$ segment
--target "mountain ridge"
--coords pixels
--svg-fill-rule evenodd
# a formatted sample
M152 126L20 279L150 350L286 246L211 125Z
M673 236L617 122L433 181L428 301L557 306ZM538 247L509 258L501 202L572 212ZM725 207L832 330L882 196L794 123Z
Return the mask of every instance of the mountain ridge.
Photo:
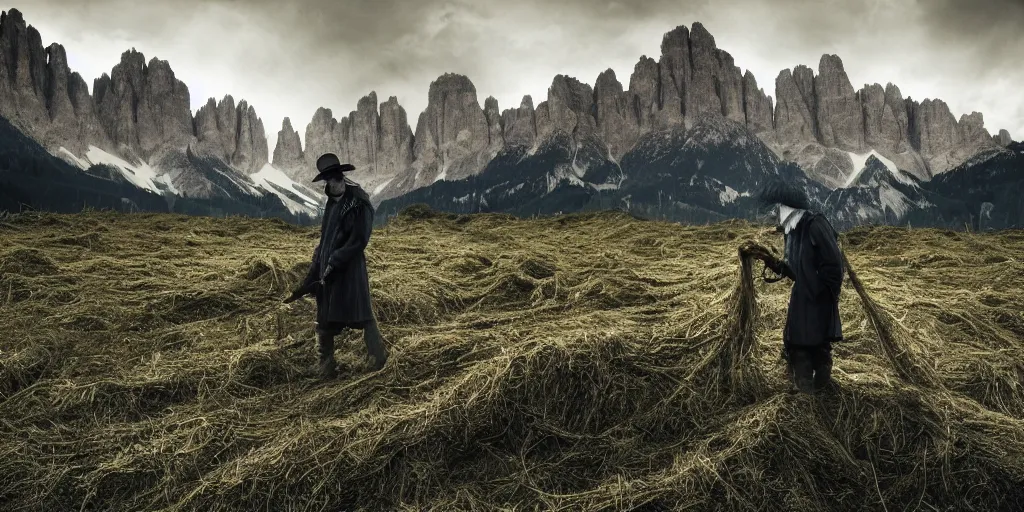
M522 144L534 151L553 138L568 136L574 155L587 145L587 154L603 153L605 162L617 163L646 134L691 127L701 116L717 116L745 126L783 160L801 165L812 179L831 189L841 188L858 171L855 156L874 152L925 182L979 154L1012 144L1008 132L988 133L981 113L963 114L958 122L942 100L903 98L897 86L874 84L855 91L838 56L823 54L816 71L802 65L779 72L774 101L748 69L744 74L701 23L677 27L663 35L659 60L641 55L625 88L610 68L599 74L594 86L565 75L555 75L545 99L534 106L533 96L525 95L517 108L501 110L496 99L487 96L482 105L469 77L445 72L429 86L427 108L418 115L414 130L396 96L380 103L374 90L359 100L355 109L338 121L330 109L320 107L305 128L305 144L285 117L273 153L268 149L265 128L254 107L227 95L190 112L188 86L176 77L168 62L154 58L148 61L134 48L123 53L118 64L95 80L91 96L81 76L69 70L64 48L55 42L44 50L38 33L15 8L0 16L0 112L55 154L77 165L91 146L135 164L157 165L176 190L203 197L215 189L210 173L192 157L215 158L232 181L249 182L269 164L296 183L288 187L303 197L322 198L305 184L312 177L316 157L329 150L358 166L353 175L379 203L440 181L479 175L502 150ZM242 184L224 194L251 193ZM279 195L276 185L261 189Z

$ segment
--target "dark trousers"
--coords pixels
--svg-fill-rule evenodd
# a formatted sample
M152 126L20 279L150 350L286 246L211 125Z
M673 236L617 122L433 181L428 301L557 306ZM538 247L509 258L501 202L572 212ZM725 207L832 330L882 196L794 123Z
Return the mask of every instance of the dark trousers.
M812 393L824 389L831 381L832 357L831 353L832 349L831 344L827 342L817 346L798 346L790 345L783 348L783 356L788 362L788 374L798 389L803 392Z

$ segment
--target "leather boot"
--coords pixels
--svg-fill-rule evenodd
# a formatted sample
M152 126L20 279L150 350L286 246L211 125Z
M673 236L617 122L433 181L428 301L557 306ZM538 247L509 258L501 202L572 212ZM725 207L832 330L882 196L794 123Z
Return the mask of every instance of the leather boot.
M371 367L376 371L382 369L387 361L389 354L383 342L382 337L375 319L373 319L363 330L364 341L366 345L368 353L372 358Z
M809 350L801 347L790 350L790 357L793 381L799 391L810 394L814 393L813 377L814 371L812 356Z
M831 378L832 362L831 354L829 352L821 351L816 360L813 383L815 391L822 391L834 388L834 382Z
M319 359L318 368L319 376L323 379L332 379L337 377L337 364L334 355L335 341L333 335L328 335L320 334L318 338L319 344L318 350L319 354Z

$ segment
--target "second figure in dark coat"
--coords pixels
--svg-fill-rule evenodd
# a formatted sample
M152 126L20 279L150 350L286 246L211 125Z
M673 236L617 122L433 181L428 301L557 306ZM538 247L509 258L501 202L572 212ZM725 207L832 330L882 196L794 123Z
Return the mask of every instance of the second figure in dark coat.
M838 306L844 270L836 233L824 215L809 210L809 202L801 192L777 184L763 192L762 199L779 206L780 226L785 235L785 252L783 261L768 263L773 271L794 281L791 290L783 339L784 347L783 354L787 361L790 374L799 390L811 393L821 390L831 383L832 355L832 343L843 339L842 328Z

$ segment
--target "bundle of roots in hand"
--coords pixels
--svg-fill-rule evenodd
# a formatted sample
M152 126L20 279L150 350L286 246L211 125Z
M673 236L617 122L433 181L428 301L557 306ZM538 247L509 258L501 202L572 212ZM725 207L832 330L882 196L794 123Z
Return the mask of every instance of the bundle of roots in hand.
M877 335L881 350L897 372L905 380L914 384L932 388L941 388L941 383L932 367L924 362L924 356L917 350L913 338L899 322L877 304L867 292L844 252L840 251L842 255L844 267L861 301L864 311ZM753 259L763 260L768 268L778 268L780 261L769 249L755 242L749 241L740 246L739 251L743 264L740 281L737 291L739 297L733 309L742 312L737 318L747 319L746 311L756 311L756 303L750 266ZM740 330L741 337L745 331Z
M715 336L713 347L702 360L695 371L704 373L703 379L709 383L709 392L727 391L742 398L751 399L765 389L765 374L752 360L757 344L756 330L759 313L754 286L753 264L755 259L775 258L767 249L749 240L739 247L740 271L739 280L725 302L726 306L719 320L725 325L721 335Z

